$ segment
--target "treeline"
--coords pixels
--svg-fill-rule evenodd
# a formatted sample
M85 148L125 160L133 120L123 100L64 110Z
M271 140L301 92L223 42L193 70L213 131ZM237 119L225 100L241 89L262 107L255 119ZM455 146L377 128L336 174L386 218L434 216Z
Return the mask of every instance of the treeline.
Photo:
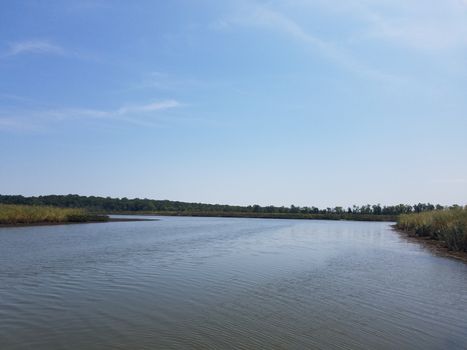
M153 212L173 214L177 213L183 215L193 213L201 214L203 213L216 215L237 213L254 214L247 216L269 217L272 213L284 218L286 213L293 216L317 216L327 217L334 216L338 218L363 217L376 216L395 217L401 214L418 213L445 209L445 206L421 203L413 205L398 204L394 206L368 205L361 206L325 208L290 206L291 207L263 206L255 205L245 206L193 203L166 200L115 198L91 196L70 195L52 195L32 197L27 197L20 195L0 195L0 203L7 204L36 205L42 205L66 208L83 208L98 212L114 213L121 212Z

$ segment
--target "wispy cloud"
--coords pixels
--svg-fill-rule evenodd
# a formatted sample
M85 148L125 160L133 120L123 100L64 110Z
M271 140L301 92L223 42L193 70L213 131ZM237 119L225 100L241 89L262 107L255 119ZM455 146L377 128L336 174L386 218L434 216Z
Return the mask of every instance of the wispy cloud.
M9 48L5 55L6 56L12 56L29 53L36 54L41 54L64 55L66 51L60 46L53 43L47 40L29 40L27 41L23 41L17 42L10 44Z
M372 34L376 37L392 41L399 44L417 49L436 51L442 51L463 48L467 48L467 7L465 1L453 0L438 1L428 0L422 4L412 1L404 3L400 1L395 1L392 5L392 11L382 11L377 8L368 6L373 13L369 19L372 25Z
M122 107L115 111L114 114L121 115L125 115L133 113L144 112L150 112L169 109L181 106L179 102L175 100L164 100L166 101L156 102L152 103L143 105L135 105Z
M64 47L48 39L35 39L31 40L28 40L13 42L8 45L7 49L0 53L0 58L7 59L25 55L34 55L53 56L71 58L99 63L104 63L100 57L93 52L89 52L81 49Z
M438 51L467 48L467 0L427 0L422 2L417 0L354 0L340 1L318 0L298 0L296 4L306 10L319 10L324 11L326 15L335 16L336 22L345 23L350 20L360 23L365 28L359 28L358 33L351 30L344 34L354 39L371 39L382 40L404 47L422 50Z
M190 77L180 77L176 75L166 73L157 71L153 71L144 74L138 81L129 84L124 88L115 90L114 92L118 93L138 90L153 89L171 93L183 91L198 91L202 89L219 89L232 88L233 84L231 81L201 79Z
M375 69L357 60L349 51L338 45L328 40L324 40L306 29L291 17L276 9L262 5L250 3L248 7L239 15L221 19L218 23L213 25L214 29L224 29L233 26L244 26L253 27L271 30L291 38L304 44L312 50L321 54L322 56L347 70L366 77L377 80L381 80L386 82L403 81L404 79L400 77Z
M101 109L71 108L58 108L44 109L29 111L0 111L0 130L24 130L26 131L39 129L52 123L82 120L98 120L110 122L122 122L139 126L152 127L157 126L157 122L158 112L180 107L181 105L177 100L164 100L145 104L123 106L117 109L111 109L107 110Z

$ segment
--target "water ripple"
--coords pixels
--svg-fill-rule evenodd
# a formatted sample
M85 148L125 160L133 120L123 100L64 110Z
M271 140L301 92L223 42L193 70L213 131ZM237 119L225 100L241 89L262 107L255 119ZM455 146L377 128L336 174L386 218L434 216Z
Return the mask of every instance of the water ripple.
M467 349L467 265L435 256L416 244L404 242L384 223L202 218L162 218L158 221L0 229L0 331L1 349L217 349L221 348L248 349L390 349L399 348L422 349Z

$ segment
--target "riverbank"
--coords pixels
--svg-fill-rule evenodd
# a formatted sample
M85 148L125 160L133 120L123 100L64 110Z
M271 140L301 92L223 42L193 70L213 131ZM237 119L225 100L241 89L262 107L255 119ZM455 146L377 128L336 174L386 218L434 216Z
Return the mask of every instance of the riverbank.
M128 222L151 221L158 221L158 219L153 219L131 218L109 218L105 220L94 220L90 219L85 221L49 222L22 223L4 224L0 224L0 228L19 227L44 226L68 225L83 224L101 223L124 222Z
M428 248L436 253L462 260L467 262L467 208L454 208L452 209L421 213L401 215L398 219L395 229L413 239L424 244Z
M410 242L416 243L420 245L424 248L428 250L435 255L443 257L451 258L457 260L467 263L467 252L461 251L454 251L449 249L444 241L436 240L432 238L428 237L423 237L411 235L407 232L397 228L397 225L393 225L394 230L406 240Z
M221 212L209 211L205 212L195 211L117 211L110 214L123 215L156 216L208 217L242 218L275 219L289 219L312 220L334 220L357 221L397 222L397 216L393 215L375 215L365 214L345 213L339 214L335 213L323 214L284 213L265 213L243 212Z

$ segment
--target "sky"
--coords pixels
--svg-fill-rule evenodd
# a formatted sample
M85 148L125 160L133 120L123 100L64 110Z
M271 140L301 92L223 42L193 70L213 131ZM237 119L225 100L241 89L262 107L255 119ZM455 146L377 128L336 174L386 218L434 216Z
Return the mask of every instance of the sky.
M467 0L256 0L180 0L102 1L79 0L31 1L0 1L0 193L30 195L69 194L166 199L206 203L314 206L318 207L429 202L445 204L467 204Z

